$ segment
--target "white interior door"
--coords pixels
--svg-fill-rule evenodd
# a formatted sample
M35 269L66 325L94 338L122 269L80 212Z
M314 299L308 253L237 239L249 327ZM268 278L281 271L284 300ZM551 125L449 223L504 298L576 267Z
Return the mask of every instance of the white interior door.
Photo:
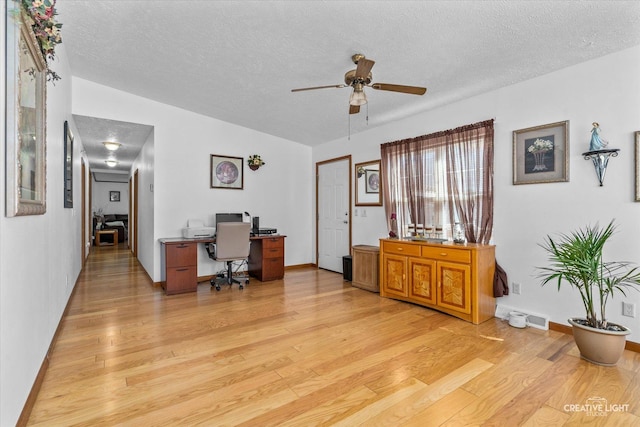
M318 250L318 267L336 272L343 273L342 261L344 256L350 254L350 187L349 180L350 158L318 164L318 204L317 208Z

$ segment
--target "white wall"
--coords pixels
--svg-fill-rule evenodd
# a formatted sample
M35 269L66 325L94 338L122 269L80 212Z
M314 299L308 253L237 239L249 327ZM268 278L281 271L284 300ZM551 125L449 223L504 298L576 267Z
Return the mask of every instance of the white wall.
M79 78L74 78L73 113L101 118L154 125L153 160L146 164L141 180L140 193L151 191L149 185L153 182L153 233L144 232L143 224L147 219L140 214L139 259L144 256L145 245L153 245L153 267L146 260L143 264L155 282L162 279L158 238L181 236L181 230L191 217L213 225L215 212L246 212L261 217L261 225L277 228L281 234L286 234L285 247L285 265L295 265L313 262L311 246L312 229L313 171L311 165L311 149L298 143L237 126L96 84ZM210 154L218 154L246 158L252 154L260 154L267 164L256 172L244 166L244 190L210 189ZM222 265L207 259L204 249L200 247L198 275L214 274Z
M63 147L64 121L68 119L73 133L77 134L71 114L71 100L72 80L64 46L56 47L57 61L51 66L63 79L47 86L46 204L47 208L45 215L6 218L5 213L5 198L0 196L0 426L15 425L51 342L81 268L81 253L80 162L82 146L80 140L76 139L74 146L73 174L74 178L74 209L63 208ZM5 189L5 149L0 151L0 188ZM5 70L5 32L3 28L0 43L1 70ZM4 85L2 85L3 102L1 107L6 118ZM0 134L5 135L5 120L0 122ZM6 2L1 2L0 15L4 17Z
M352 153L354 163L380 158L379 144L449 129L495 117L495 194L494 239L498 261L508 273L510 282L522 283L522 293L497 299L500 303L550 316L551 321L566 324L567 317L584 315L579 297L567 288L558 293L552 285L542 289L536 277L535 266L545 266L546 256L539 246L545 235L569 231L581 226L598 222L604 225L615 218L620 230L611 241L605 255L612 260L625 260L640 263L640 203L634 203L634 132L640 130L640 51L639 46L521 83L423 113L404 120L352 136L350 142L342 139L317 147L313 152L313 162ZM512 131L564 120L570 120L570 182L512 186ZM611 158L603 187L599 187L592 163L583 159L581 153L588 150L591 126L594 121L600 122L603 137L610 141L610 147L621 149L619 157ZM366 207L367 217L353 217L353 244L376 244L378 238L387 234L383 207ZM634 330L629 340L640 342L640 323L638 318L621 317L621 300L637 303L640 314L640 293L630 292L626 298L618 296L611 302L608 314L609 320L626 325Z
M153 272L156 243L155 239L147 237L156 235L154 231L155 226L154 177L154 147L155 149L154 131L151 131L138 157L134 162L132 168L133 182L135 182L137 171L138 189L138 225L139 229L138 248L138 259L147 272ZM129 225L130 245L133 245L133 233L135 233L135 225L132 218L130 218ZM135 183L132 191L135 192Z
M101 208L103 214L128 214L129 204L129 183L95 181L92 176L93 183L92 186L92 212L96 212ZM120 191L120 202L110 201L110 191Z

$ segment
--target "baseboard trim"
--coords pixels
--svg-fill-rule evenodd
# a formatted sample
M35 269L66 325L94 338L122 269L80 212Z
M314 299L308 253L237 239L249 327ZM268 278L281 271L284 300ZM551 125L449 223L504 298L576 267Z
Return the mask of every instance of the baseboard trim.
M310 263L305 263L307 264L302 264L285 266L285 271L288 270L292 270L301 269L305 268L316 267L316 264Z
M572 327L568 325L561 324L549 321L549 330L555 331L567 334L572 335ZM640 353L640 343L626 340L625 349L633 352Z
M33 384L22 411L16 423L16 427L22 427L27 425L30 416L37 397L42 386L46 372L49 366L49 361L61 330L62 321L67 315L70 308L70 305L77 288L79 273L71 293L68 299L64 310L51 341L46 354Z

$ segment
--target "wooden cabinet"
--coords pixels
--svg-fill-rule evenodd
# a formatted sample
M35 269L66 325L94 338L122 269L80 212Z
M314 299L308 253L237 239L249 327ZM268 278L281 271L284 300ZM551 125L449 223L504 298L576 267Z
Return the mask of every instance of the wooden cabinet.
M367 245L356 245L352 247L352 286L357 287L374 292L379 292L379 283L378 279L379 265L379 247Z
M439 310L477 324L494 317L495 301L493 294L493 277L495 266L495 247L491 245L482 245L474 244L456 245L451 243L433 244L429 243L388 239L381 239L380 292L381 296L398 299L411 302Z
M164 248L165 273L166 277L163 286L167 295L189 292L195 292L197 289L197 242L163 242Z
M284 240L286 236L261 236L259 237L252 237L250 250L248 271L250 275L261 281L266 281L282 279L284 276Z

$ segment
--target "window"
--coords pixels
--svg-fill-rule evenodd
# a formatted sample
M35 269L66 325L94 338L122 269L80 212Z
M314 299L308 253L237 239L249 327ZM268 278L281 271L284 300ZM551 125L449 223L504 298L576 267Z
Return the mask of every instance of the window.
M493 120L435 134L382 145L382 167L385 180L383 187L384 203L388 219L392 211L396 213L400 235L406 235L407 224L422 224L436 235L449 239L455 222L460 222L465 230L467 240L488 242L491 235L493 210L492 201L493 157Z

